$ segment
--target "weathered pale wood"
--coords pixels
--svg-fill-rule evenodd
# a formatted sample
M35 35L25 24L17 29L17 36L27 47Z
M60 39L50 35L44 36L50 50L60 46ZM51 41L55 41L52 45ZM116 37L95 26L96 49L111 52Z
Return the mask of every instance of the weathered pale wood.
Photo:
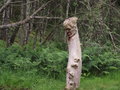
M80 41L78 32L77 23L78 18L76 17L73 17L66 19L63 24L65 28L65 30L67 34L68 47L69 51L69 56L67 68L66 83L66 85L65 90L76 90L79 86L81 73L82 63L81 56L81 52Z

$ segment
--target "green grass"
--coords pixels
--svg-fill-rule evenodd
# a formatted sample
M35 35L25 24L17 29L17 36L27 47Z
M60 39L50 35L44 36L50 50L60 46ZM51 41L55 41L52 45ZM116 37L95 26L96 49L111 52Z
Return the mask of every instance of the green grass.
M8 71L0 71L0 90L64 90L65 82L65 80L57 80L48 78L44 76L45 77L38 75L36 75L32 73L19 72L15 73ZM95 77L83 78L81 80L80 90L120 90L120 72L114 72L116 73L112 73L106 76L99 77Z
M120 73L112 73L114 74L111 73L110 75L102 77L95 77L82 79L81 84L81 89L79 90L120 90Z

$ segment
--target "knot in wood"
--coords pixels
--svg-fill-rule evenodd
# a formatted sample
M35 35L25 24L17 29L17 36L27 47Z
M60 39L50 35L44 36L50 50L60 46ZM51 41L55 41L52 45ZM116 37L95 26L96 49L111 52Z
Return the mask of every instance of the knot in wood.
M72 64L71 67L73 67L75 69L79 68L78 67L78 63L74 63L76 64Z
M80 60L81 59L76 59L78 58L74 59L74 62L78 63Z
M69 72L70 76L74 77L74 73L73 72Z
M68 38L69 41L77 32L77 30L68 30L66 31Z

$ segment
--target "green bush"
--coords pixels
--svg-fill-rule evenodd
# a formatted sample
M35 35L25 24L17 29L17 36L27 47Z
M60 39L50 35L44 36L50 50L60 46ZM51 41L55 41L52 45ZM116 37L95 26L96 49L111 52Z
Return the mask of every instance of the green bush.
M65 71L67 60L67 52L64 51L57 48L52 45L49 47L43 47L45 46L38 47L35 49L34 49L28 45L27 45L23 47L21 47L21 46L17 44L13 44L12 46L8 48L2 47L0 51L0 68L15 70L29 71L36 70L37 73L44 74L52 77L56 77L55 78L65 73Z
M65 49L64 44L62 44L56 43L58 44L53 43L45 46L37 47L34 49L29 45L28 45L21 47L21 46L17 44L13 44L13 45L7 48L5 46L3 42L0 42L0 69L10 69L14 71L19 70L26 71L30 73L37 73L50 76L55 78L60 76L61 75L65 75L65 72L67 64L68 57L66 47ZM120 67L120 57L117 52L113 52L110 48L110 46L105 45L107 46L102 47L98 44L94 43L90 44L89 42L89 46L86 46L83 50L82 56L83 64L83 68L82 66L83 72L81 73L85 76L89 75L90 74L98 75L99 74L107 74L111 71L116 70Z
M110 47L109 47L105 45L104 48L102 45L102 47L99 45L95 43L91 43L93 44L88 44L90 45L86 47L83 51L83 74L87 75L88 73L88 75L91 74L107 74L111 71L119 69L120 65L120 58L119 54L114 51L111 50Z

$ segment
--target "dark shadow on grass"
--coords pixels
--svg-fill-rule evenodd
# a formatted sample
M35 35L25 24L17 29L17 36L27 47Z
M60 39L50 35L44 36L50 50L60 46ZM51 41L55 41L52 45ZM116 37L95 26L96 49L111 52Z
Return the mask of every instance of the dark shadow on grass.
M0 90L32 90L30 88L18 87L5 86L0 86Z

